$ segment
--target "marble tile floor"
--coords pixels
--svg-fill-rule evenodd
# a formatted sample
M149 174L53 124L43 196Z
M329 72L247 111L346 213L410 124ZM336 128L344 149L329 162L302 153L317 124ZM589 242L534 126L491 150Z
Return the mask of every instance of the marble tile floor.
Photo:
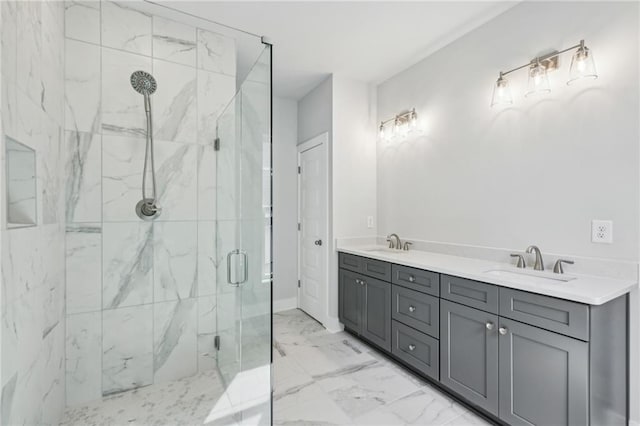
M486 421L451 399L425 381L399 366L347 333L330 334L318 323L298 309L274 314L273 412L275 425L355 425L362 426L385 425L445 425L450 426L489 425ZM211 370L185 379L157 384L111 396L87 405L67 409L61 426L116 425L204 425L268 424L268 403L253 404L253 409L240 420L233 410L235 394L233 390L225 392L217 370ZM256 377L264 377L265 370L255 369ZM218 416L211 413L224 413Z

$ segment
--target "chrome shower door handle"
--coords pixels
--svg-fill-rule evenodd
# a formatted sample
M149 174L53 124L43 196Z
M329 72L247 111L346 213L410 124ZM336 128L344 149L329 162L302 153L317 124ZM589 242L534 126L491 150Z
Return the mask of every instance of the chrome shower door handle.
M248 281L248 255L246 251L238 250L239 254L242 255L243 259L243 275L242 280L238 283L240 284L244 283Z
M234 286L238 286L241 282L242 281L232 281L231 267L232 257L233 256L241 253L239 249L236 249L231 251L227 254L227 283Z

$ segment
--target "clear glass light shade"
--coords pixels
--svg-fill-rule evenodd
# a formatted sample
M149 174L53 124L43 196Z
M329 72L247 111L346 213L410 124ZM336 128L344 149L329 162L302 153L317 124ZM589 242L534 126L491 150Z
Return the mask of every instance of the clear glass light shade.
M379 128L379 136L380 140L384 140L385 138L385 133L384 124L381 123L380 127Z
M547 74L546 68L538 61L537 63L531 66L529 71L528 88L525 97L528 97L535 94L541 94L548 93L551 91Z
M415 111L412 111L410 118L409 125L412 130L416 129L417 125L417 115Z
M570 77L566 84L570 85L579 80L584 79L594 79L598 78L593 54L586 46L580 46L572 58L570 69Z
M504 77L500 76L496 83L494 87L492 99L491 103L491 107L499 105L510 105L514 102L512 96L508 81Z

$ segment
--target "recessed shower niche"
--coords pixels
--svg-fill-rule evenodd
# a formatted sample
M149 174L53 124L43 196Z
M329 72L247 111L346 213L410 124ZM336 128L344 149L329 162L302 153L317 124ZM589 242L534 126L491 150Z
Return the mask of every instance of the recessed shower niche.
M37 224L36 195L36 152L31 148L6 136L5 150L6 168L7 229L34 226Z

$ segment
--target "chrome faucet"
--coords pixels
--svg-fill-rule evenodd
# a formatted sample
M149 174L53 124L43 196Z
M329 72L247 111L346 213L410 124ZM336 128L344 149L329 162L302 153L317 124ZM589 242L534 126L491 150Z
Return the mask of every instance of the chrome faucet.
M389 248L393 249L394 248L401 250L402 248L402 244L400 239L398 235L394 233L391 234L387 236L387 241L389 241ZM391 238L395 238L395 245L393 239Z
M534 270L544 271L544 265L542 257L540 250L537 246L531 245L526 249L526 253L535 253L535 259Z

